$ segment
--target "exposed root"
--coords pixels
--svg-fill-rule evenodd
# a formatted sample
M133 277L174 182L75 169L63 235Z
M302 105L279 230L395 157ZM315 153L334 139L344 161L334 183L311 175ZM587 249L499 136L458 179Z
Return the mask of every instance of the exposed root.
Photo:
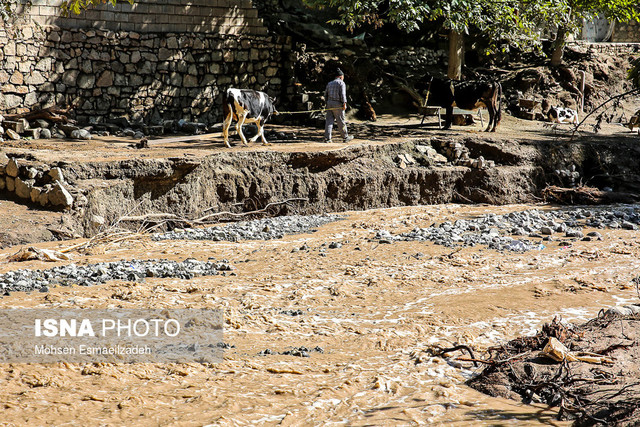
M548 186L542 192L542 197L545 202L564 204L569 205L578 204L595 205L600 204L623 203L636 203L640 198L637 194L614 192L608 192L602 191L596 188L582 186L574 188L566 188L554 186Z

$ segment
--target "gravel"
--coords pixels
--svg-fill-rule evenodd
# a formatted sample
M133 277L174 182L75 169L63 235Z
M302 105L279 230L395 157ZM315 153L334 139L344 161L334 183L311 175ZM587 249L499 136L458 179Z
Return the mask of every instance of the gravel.
M488 214L472 219L460 219L453 222L448 221L425 228L416 228L410 232L394 235L385 230L379 230L373 238L382 244L398 241L428 241L449 247L485 245L489 248L499 250L517 251L521 252L544 248L543 243L523 238L515 239L511 236L526 236L530 238L540 238L544 235L546 240L553 240L553 235L576 240L603 239L599 232L588 232L588 238L584 236L583 228L612 229L623 228L629 230L637 230L640 223L640 208L634 205L628 206L565 209L554 211L541 211L536 209L510 213L504 215Z
M89 286L105 283L110 280L142 281L148 277L190 279L197 276L206 276L217 275L234 269L228 261L224 260L218 262L200 261L193 259L187 259L182 262L152 259L110 262L85 265L70 264L45 270L32 270L22 269L9 272L0 275L0 287L5 295L9 292L27 292L36 290L47 293L51 284L66 286L72 285Z
M342 219L339 215L313 215L307 216L293 215L240 222L222 226L194 229L177 229L164 233L157 233L152 236L152 240L201 240L224 241L255 240L269 240L282 238L284 235L306 233L325 224Z
M324 353L324 348L317 346L314 348L310 349L306 347L302 346L300 347L293 347L286 350L282 352L275 351L270 349L265 349L257 354L261 356L282 354L280 355L288 355L298 357L311 357L311 353L314 352L320 353Z

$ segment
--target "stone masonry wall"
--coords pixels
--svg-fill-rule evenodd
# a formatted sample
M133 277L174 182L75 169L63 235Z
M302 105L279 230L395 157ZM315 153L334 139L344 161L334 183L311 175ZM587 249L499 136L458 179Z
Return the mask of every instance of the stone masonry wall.
M58 105L72 105L79 121L102 121L110 117L124 116L133 121L157 122L162 118L180 118L210 122L221 121L221 92L231 86L263 90L272 96L281 96L281 90L289 78L290 40L254 35L242 36L213 33L144 33L110 30L39 28L31 26L0 29L0 113L15 113Z
M60 0L47 1L34 0L22 19L13 25L0 25L0 114L10 114L54 106L71 105L76 119L81 122L99 122L116 117L125 117L132 121L156 123L163 119L183 119L210 123L221 121L221 93L230 86L262 90L275 97L282 98L291 77L291 39L270 37L250 0L141 0L132 5L120 1L115 8L108 4L69 18L60 18Z
M633 21L623 23L621 22L616 22L614 30L611 41L614 42L640 43L640 23Z

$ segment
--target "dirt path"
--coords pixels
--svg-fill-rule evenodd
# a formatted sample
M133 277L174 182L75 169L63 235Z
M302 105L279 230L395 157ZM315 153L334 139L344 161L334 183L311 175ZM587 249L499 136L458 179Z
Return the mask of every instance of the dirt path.
M483 396L462 384L478 369L467 363L448 365L443 359L429 356L429 349L463 343L480 350L524 333L530 333L557 314L569 321L583 321L595 315L601 308L637 298L630 282L640 267L640 235L637 231L601 230L603 240L560 245L551 241L543 250L523 253L502 253L479 246L458 251L426 242L398 242L385 245L371 239L380 227L394 234L438 222L488 213L519 211L532 206L516 205L502 207L446 205L349 212L344 220L322 226L318 232L271 241L227 242L185 241L135 241L100 247L85 255L75 254L75 263L136 258L227 259L236 267L236 276L217 276L190 280L150 279L143 283L113 283L92 287L53 288L49 293L13 294L0 299L0 307L197 307L222 308L225 312L225 341L234 346L225 351L224 362L213 366L165 364L148 365L58 364L51 366L17 364L0 366L2 421L9 424L55 424L200 425L204 424L231 425L252 423L292 425L321 424L377 425L434 423L486 425L505 423L559 425L545 408ZM0 263L0 273L19 268L50 268L54 263ZM303 346L309 349L309 358L277 354ZM74 242L39 244L51 248L64 248ZM0 251L3 257L16 251L16 247ZM330 242L341 242L341 248L329 249Z

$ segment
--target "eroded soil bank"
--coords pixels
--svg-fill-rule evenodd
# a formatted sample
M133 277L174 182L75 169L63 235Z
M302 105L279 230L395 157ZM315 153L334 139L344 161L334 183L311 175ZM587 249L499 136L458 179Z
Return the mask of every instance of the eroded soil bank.
M67 233L89 236L122 217L165 213L191 219L211 213L228 211L238 213L259 210L272 203L270 215L319 213L453 202L503 204L540 201L543 189L549 185L568 187L582 184L611 191L611 201L630 201L629 197L616 199L616 193L637 192L640 187L639 164L640 152L635 135L621 132L619 127L599 135L577 135L572 141L567 134L545 128L540 123L528 122L538 128L519 131L511 123L504 133L494 135L473 131L452 133L411 125L358 125L359 133L363 139L347 146L339 144L317 144L313 129L281 127L281 134L290 139L269 147L239 147L229 150L217 147L214 139L190 143L152 145L150 149L132 150L125 141L106 141L71 147L67 152L61 142L6 149L6 156L20 159L21 164L45 164L60 167L76 198L73 208L66 219ZM105 222L95 222L96 217L102 218ZM278 204L292 198L292 203Z

